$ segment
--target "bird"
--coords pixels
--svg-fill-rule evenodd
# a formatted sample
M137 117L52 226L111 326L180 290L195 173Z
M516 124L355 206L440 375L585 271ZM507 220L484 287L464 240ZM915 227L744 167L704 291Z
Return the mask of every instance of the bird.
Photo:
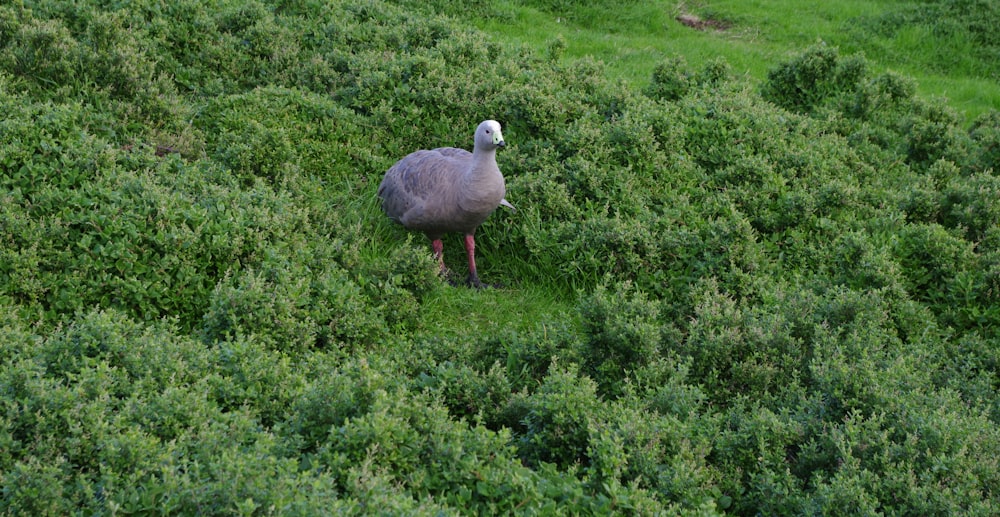
M431 240L433 252L443 275L447 270L444 264L442 238L445 233L458 232L463 234L468 260L468 285L480 289L484 286L477 274L475 258L475 231L500 206L515 209L506 199L506 185L496 161L496 150L506 146L500 124L494 120L484 120L475 130L473 151L451 147L415 151L405 156L387 170L377 192L383 210L389 218L410 230L422 232Z

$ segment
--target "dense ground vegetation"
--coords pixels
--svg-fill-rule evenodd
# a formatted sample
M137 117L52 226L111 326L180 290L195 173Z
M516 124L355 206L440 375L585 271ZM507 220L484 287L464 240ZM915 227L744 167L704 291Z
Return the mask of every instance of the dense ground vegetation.
M1000 114L988 112L969 125L947 105L918 97L912 79L873 71L865 59L819 43L772 70L762 85L747 82L723 59L692 68L680 55L658 63L647 86L637 90L608 79L599 60L560 60L565 43L556 38L545 52L510 46L403 2L298 0L205 2L20 0L0 7L0 417L0 512L15 514L607 513L992 515L1000 512L1000 349L997 345L1000 310ZM386 222L373 195L383 170L413 148L465 144L477 122L487 117L502 121L509 146L498 156L517 213L496 213L480 231L481 274L507 287L481 292L442 283L425 242Z

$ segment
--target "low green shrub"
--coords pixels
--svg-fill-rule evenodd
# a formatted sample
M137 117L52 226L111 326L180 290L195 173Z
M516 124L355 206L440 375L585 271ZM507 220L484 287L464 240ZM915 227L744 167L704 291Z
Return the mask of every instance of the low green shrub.
M369 154L380 155L378 147L368 147L363 154L352 149L361 133L356 115L339 104L317 94L293 89L269 87L213 99L199 113L193 124L204 134L210 155L248 185L252 185L255 178L262 178L274 186L292 182L296 176L322 177L328 182L338 182L348 175L348 170L363 163ZM256 117L256 113L269 113L267 118Z
M977 243L985 239L989 231L1000 223L1000 204L997 200L1000 193L1000 179L989 173L954 178L942 191L942 222L946 227L964 230L966 240Z
M329 428L329 438L317 451L310 465L335 475L339 487L345 494L366 501L391 486L403 486L417 500L429 500L448 508L489 513L517 511L535 512L558 507L583 509L597 506L577 480L544 468L537 472L524 467L516 456L505 432L498 433L452 420L444 408L428 400L426 396L399 389L391 391L377 389L368 393L370 404L357 415Z
M419 328L421 323L420 310L421 302L442 285L437 263L427 249L408 240L403 244L399 245L383 256L368 260L360 269L364 271L355 278L362 288L368 299L368 303L373 306L384 319L390 329L400 330Z
M919 299L938 300L947 295L949 284L964 272L973 268L976 258L972 244L956 236L938 224L926 225L913 224L901 229L896 251L904 274L908 281L910 293Z
M776 310L777 304L767 304L758 309L745 308L734 299L719 291L718 282L707 281L697 287L694 295L698 301L684 340L673 347L677 352L692 359L690 376L696 379L715 404L726 405L742 393L755 393L762 401L776 398L801 381L802 370L811 355L810 345L801 335L798 308L789 307L786 311ZM809 298L801 299L801 294L786 293L780 296L789 305L806 303Z
M667 101L675 101L687 94L693 81L692 73L688 70L688 66L683 56L673 56L659 63L654 70L650 83L643 92L651 98Z
M28 101L24 97L13 95L1 95L0 106L6 115L0 126L7 141L11 143L0 155L0 163L4 171L2 182L5 192L9 192L18 199L32 199L41 191L49 189L66 189L80 187L96 178L99 171L113 167L117 155L109 148L107 140L94 132L77 130L92 124L103 125L102 115L88 115L84 105L80 103L53 105Z
M584 370L598 383L601 393L606 396L618 396L626 378L658 359L666 339L679 340L678 332L665 327L660 321L660 310L658 304L650 300L626 281L623 285L611 286L599 285L595 291L581 300L579 309L583 326L584 342L581 354Z
M931 103L915 102L911 109L912 115L901 120L899 127L900 133L905 136L904 153L913 166L921 169L929 167L941 159L960 161L970 153L972 145L968 140L968 134L958 128L958 113L941 103Z
M217 275L252 259L272 231L280 231L280 219L288 222L295 217L268 211L276 198L265 195L239 193L218 185L201 192L186 191L184 174L213 173L210 168L189 167L176 162L138 173L111 167L99 179L73 190L45 189L32 195L28 220L14 212L11 216L22 221L23 233L5 235L15 250L39 250L12 262L38 268L30 273L13 271L9 274L45 277L48 288L40 294L23 290L32 283L12 285L10 291L40 304L39 308L52 316L68 313L92 304L125 309L149 319L172 313L188 326L200 317ZM155 172L177 174L166 181ZM36 245L28 245L24 238L33 238Z
M907 289L906 277L901 265L888 246L880 245L878 241L866 232L845 232L835 238L831 244L826 273L831 282L859 291L878 290L901 293Z
M858 82L863 76L865 71L864 62L856 58L841 60L836 48L821 44L809 48L800 55L770 71L762 93L765 98L789 110L803 112L810 112L816 109L826 100L837 95L848 95L859 86Z
M974 408L982 408L983 412L993 422L1000 422L1000 398L996 393L995 387L1000 380L1000 353L991 344L991 340L979 332L970 332L955 341L952 346L945 347L941 352L941 368L933 373L935 385L952 390L961 395L964 403Z
M208 343L257 336L277 349L300 352L314 347L345 346L360 348L372 343L387 332L385 320L377 309L371 306L362 289L335 263L328 263L325 270L311 272L299 266L303 263L272 251L258 269L248 269L237 275L224 278L215 289L201 328L203 339Z
M790 468L790 460L794 460L794 452L804 444L803 426L786 416L756 405L742 396L734 401L734 408L725 415L714 443L709 461L719 469L719 491L731 500L730 512L737 513L763 511L770 514L790 515L803 511L800 506L805 483L794 475Z
M543 322L532 332L510 332L481 340L477 345L471 361L479 371L492 373L495 366L501 366L513 393L523 390L533 390L539 386L547 375L553 363L561 361L572 362L577 360L579 353L579 337L573 328L561 322ZM519 422L510 422L512 426Z
M1000 111L991 111L981 116L974 121L970 129L970 136L976 145L977 155L969 161L972 170L978 172L995 171L1000 170Z
M560 367L550 370L537 392L522 401L522 416L523 433L518 436L517 452L528 465L537 466L542 463L552 463L565 467L576 464L589 465L587 452L591 421L600 405L596 385L591 379L578 375L578 369L572 365L568 368Z
M847 97L843 102L843 111L854 117L864 120L872 120L878 116L885 116L886 112L892 112L906 106L912 99L916 92L916 84L911 79L892 72L887 72L865 81L852 97ZM867 79L862 76L858 79Z
M630 398L611 404L603 403L597 392L597 384L580 374L577 366L554 366L535 393L518 395L510 401L511 411L521 415L520 425L513 429L518 455L528 464L542 470L549 463L581 469L577 472L586 487L599 497L610 498L613 506L640 512L663 505L686 510L714 508L721 496L716 489L714 471L705 462L710 449L708 438L715 430L713 419L705 419L692 407L682 420L670 415L647 412L643 404L633 405Z

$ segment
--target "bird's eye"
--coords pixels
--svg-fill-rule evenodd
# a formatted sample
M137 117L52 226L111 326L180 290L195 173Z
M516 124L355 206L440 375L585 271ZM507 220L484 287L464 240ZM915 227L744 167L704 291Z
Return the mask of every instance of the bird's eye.
M489 130L484 131L487 133L485 134L489 134L492 132Z

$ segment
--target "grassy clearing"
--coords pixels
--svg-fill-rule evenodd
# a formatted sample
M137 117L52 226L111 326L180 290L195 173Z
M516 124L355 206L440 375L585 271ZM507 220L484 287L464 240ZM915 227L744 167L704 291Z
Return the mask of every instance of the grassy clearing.
M553 6L551 2L497 2L495 16L471 20L478 26L504 40L544 50L560 37L566 41L565 57L572 60L590 55L606 63L609 74L639 88L647 83L657 63L678 54L697 67L722 57L739 73L762 82L774 66L807 47L821 41L840 47L842 53L863 53L877 71L895 71L916 79L920 95L944 97L969 120L991 109L1000 109L1000 87L989 53L976 52L977 45L966 30L941 30L930 17L913 14L926 3L913 1L897 2L873 1L817 2L794 0L721 1L687 1L627 2L611 7L601 4ZM694 30L678 22L677 17L686 14L720 22L725 29ZM881 31L901 17L911 20L911 24Z
M499 336L514 332L533 332L540 329L542 325L558 322L572 324L575 319L575 299L559 295L548 288L536 286L522 286L479 291L443 286L428 295L421 306L421 325L417 334L425 338L475 339L484 336Z

